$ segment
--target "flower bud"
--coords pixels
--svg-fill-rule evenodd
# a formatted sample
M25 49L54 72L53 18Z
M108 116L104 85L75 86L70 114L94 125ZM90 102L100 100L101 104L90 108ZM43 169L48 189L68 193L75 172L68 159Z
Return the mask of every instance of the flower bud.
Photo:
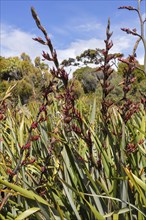
M67 115L64 119L65 124L66 123L70 123L72 119L72 117L68 116Z
M39 139L41 137L38 135L34 135L36 136L32 136L30 139L31 141L35 141Z
M28 143L22 146L22 148L23 150L28 149L29 149L31 145L29 141Z
M32 130L33 129L37 128L38 124L38 122L33 122L31 126Z

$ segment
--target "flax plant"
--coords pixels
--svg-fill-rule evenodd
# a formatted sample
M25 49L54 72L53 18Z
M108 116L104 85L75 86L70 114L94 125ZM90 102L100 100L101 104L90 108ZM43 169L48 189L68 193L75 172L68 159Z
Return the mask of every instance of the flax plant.
M39 37L34 40L48 47L49 53L43 52L44 59L53 62L54 66L51 70L52 77L49 84L42 88L42 103L36 103L36 108L22 106L20 102L15 108L11 108L2 100L0 119L2 133L0 137L0 179L1 201L0 208L1 212L0 219L14 219L18 220L23 219L69 220L74 219L81 220L85 219L90 220L98 220L123 219L127 220L140 219L145 220L146 198L145 192L146 186L145 180L146 154L145 141L146 127L144 103L144 96L142 102L134 105L126 98L129 90L124 89L132 83L133 60L126 61L128 66L128 72L124 72L123 95L121 102L121 106L117 105L109 100L108 95L113 88L110 84L109 77L113 71L110 61L116 57L108 53L113 44L110 39L112 35L110 31L110 21L108 21L106 33L105 48L102 52L104 59L101 64L101 68L104 74L104 79L101 83L102 91L102 99L100 108L101 112L97 111L96 96L91 109L87 109L89 115L85 117L81 109L83 109L83 103L79 100L77 105L74 93L74 83L68 84L68 75L62 66L60 66L55 49L45 29L42 25L33 7L31 12L37 26L44 35L44 39ZM128 108L134 106L134 110Z

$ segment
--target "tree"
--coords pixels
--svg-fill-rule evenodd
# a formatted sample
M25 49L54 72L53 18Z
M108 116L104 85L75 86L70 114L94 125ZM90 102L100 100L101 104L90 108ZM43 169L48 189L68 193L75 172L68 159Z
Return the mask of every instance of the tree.
M1 57L0 58L0 79L3 80L11 81L12 80L19 80L23 77L22 76L21 61L20 60L18 57L12 57L5 59L7 58Z
M50 76L48 70L48 65L42 62L39 62L40 58L39 57L35 60L39 66L37 67L32 63L30 58L28 54L22 53L21 58L17 57L12 57L8 58L0 57L0 92L2 93L6 91L8 87L12 85L17 81L17 83L14 94L13 95L17 100L18 96L20 96L22 103L26 103L33 94L35 97L39 97L40 92L43 86L48 84L46 83L48 83L50 79L49 78Z
M72 91L76 99L77 99L84 94L84 92L82 84L79 80L75 79L71 79L70 82L71 85L73 82L73 87Z
M34 61L35 65L35 67L39 67L41 62L40 59L39 55L38 57L36 57Z
M67 66L72 66L70 65L77 66L81 65L84 66L88 66L90 64L95 64L97 65L102 63L103 62L104 62L103 50L101 49L88 49L84 51L80 54L81 55L76 56L76 59L70 58L68 60L64 60L62 63L62 65ZM118 58L119 57L123 56L123 54L119 53L115 53L114 55L114 59ZM113 54L108 54L111 55Z
M77 69L73 74L73 78L78 79L76 80L82 81L83 78L85 74L87 74L93 70L91 67L84 67Z
M76 70L73 74L73 78L74 78L80 82L83 88L85 93L95 92L97 86L98 80L97 74L98 75L95 68L87 67L83 67L81 68Z
M85 93L95 92L96 90L97 85L97 81L94 75L90 74L88 75L84 75L84 79L83 77L82 83L84 90Z
M28 55L24 52L20 55L20 56L23 61L26 61L31 62L30 56Z
M14 97L17 99L19 96L20 98L20 99L22 103L22 104L26 104L31 96L33 95L33 89L30 83L23 79L19 81L13 92L12 92Z
M39 56L37 57L36 57L34 61L35 65L35 67L39 68L43 71L45 71L49 69L49 68L48 64L47 64L43 62L41 62L41 60Z

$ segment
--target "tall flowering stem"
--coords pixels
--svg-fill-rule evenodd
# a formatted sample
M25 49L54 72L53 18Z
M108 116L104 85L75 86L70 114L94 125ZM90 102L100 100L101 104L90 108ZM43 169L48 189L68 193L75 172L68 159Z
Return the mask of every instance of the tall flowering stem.
M126 64L128 66L124 69L123 76L123 80L122 84L123 88L123 98L122 96L123 105L120 107L122 111L121 114L121 115L125 123L129 120L134 113L139 111L139 108L140 102L136 102L135 104L132 100L131 101L128 97L129 92L131 91L132 85L135 82L136 78L133 73L133 72L136 68L137 62L134 56L132 55L127 58L128 59L119 58L119 62L120 61Z
M40 37L36 38L33 39L38 42L49 47L50 53L50 54L44 52L44 50L42 56L43 54L44 59L48 60L53 62L55 67L51 70L52 75L52 79L47 87L43 88L43 97L42 104L39 109L36 118L32 123L28 131L28 136L26 142L23 146L19 146L21 147L19 158L17 162L16 167L10 172L9 173L9 181L11 182L13 181L13 177L17 174L20 169L20 167L25 165L28 164L28 160L30 153L30 149L32 146L32 142L39 138L39 136L35 137L33 135L33 130L38 128L39 124L44 121L47 120L47 106L53 103L51 99L49 99L48 95L55 92L57 85L57 83L56 78L61 79L66 89L68 82L68 75L63 68L59 68L59 63L58 61L56 52L51 42L50 38L49 38L45 29L41 24L39 19L34 9L35 8L31 8L32 15L36 23L38 28L42 31L45 37L46 42L41 38ZM1 113L1 119L3 115ZM24 160L24 155L26 155Z
M131 6L122 6L117 9L126 9L128 10L137 12L139 18L140 24L140 33L137 33L137 30L135 28L132 30L131 30L128 28L122 28L120 29L128 34L131 34L138 37L138 38L134 46L133 51L133 56L135 55L139 42L141 41L143 42L144 50L144 67L145 77L146 75L146 44L145 29L144 24L145 26L146 18L143 19L142 17L141 8L141 4L142 0L136 0L138 1L138 5L137 8L135 8Z
M58 95L56 93L55 95L57 99L62 100L63 105L62 106L62 113L63 119L64 129L66 132L66 134L69 134L70 132L74 132L84 140L89 150L89 157L88 157L91 162L91 167L93 166L97 166L96 162L94 160L92 153L92 146L93 144L91 138L91 132L89 127L85 132L84 125L85 127L85 125L81 116L80 112L76 109L75 104L75 98L73 90L74 84L73 82L69 87L68 80L68 75L64 69L64 67L60 67L59 61L58 60L56 51L53 46L51 41L45 29L41 24L39 19L33 7L31 9L32 15L36 23L37 27L41 30L44 35L45 39L45 41L41 38L40 37L36 38L34 38L34 40L40 43L49 47L50 53L50 54L43 51L43 58L54 63L54 67L50 71L53 77L51 83L54 87L55 84L57 89L56 80L56 78L62 81L64 85L64 89L65 88L63 93ZM111 43L107 44L107 48L108 46L109 50L112 45L112 41ZM46 89L45 93L47 99L48 91ZM111 59L109 56L107 59ZM59 92L58 89L55 91ZM110 76L110 71L108 73Z
M50 53L50 54L43 51L42 57L43 55L44 59L50 61L54 63L55 69L54 67L51 71L53 78L57 78L62 80L64 84L65 87L67 87L68 81L68 75L64 69L59 67L59 62L58 60L56 51L53 46L51 40L48 35L45 29L41 24L40 20L34 8L32 7L31 9L32 15L36 23L37 27L41 30L44 35L46 41L39 37L38 38L34 38L32 39L44 45L47 45L49 47Z
M112 33L111 31L110 33L110 19L108 19L108 23L106 31L106 40L104 41L105 43L105 49L101 50L99 50L99 54L100 52L101 54L102 59L100 63L100 59L99 62L100 64L101 62L101 66L97 69L97 71L101 70L103 73L103 82L101 82L102 92L102 104L101 111L103 118L106 124L109 118L108 111L109 107L114 103L112 101L108 99L108 96L110 93L114 88L114 87L110 82L111 74L112 74L114 70L112 67L113 64L112 61L119 57L122 57L122 54L116 54L118 53L111 54L109 53L112 47L113 47L113 43L111 39Z

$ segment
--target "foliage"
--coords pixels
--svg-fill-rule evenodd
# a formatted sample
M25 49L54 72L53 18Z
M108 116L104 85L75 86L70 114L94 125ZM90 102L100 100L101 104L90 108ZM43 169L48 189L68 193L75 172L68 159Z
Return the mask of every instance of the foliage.
M80 81L73 78L74 79L72 79L69 81L70 85L73 84L73 94L77 100L79 98L83 95L84 95L84 91L82 85Z
M136 61L133 55L126 59L119 59L127 65L122 78L121 89L121 96L118 104L110 98L113 91L114 77L116 74L112 68L111 61L116 58L115 54L111 55L110 50L114 44L111 42L110 21L108 23L106 32L105 49L101 50L102 55L104 59L101 62L100 68L103 74L103 78L99 79L100 91L96 90L95 94L100 94L100 99L91 93L76 100L74 89L75 85L80 85L78 79L74 79L69 83L68 75L62 66L60 68L56 52L48 35L41 23L33 7L32 14L37 26L44 35L44 40L39 37L34 40L49 47L50 54L43 52L43 57L47 60L53 62L54 66L50 71L52 77L43 87L40 101L22 105L20 101L14 106L10 99L12 91L15 90L17 85L10 87L0 100L0 127L2 132L0 134L0 186L1 194L0 215L1 219L28 219L32 220L37 219L55 220L62 219L76 219L80 220L109 219L139 219L144 220L146 217L145 211L146 205L145 192L146 186L145 182L146 152L145 144L146 124L146 116L145 107L146 99L145 95L141 93L141 99L136 102L128 98L133 82L133 72L136 67ZM20 83L24 83L24 88L27 81L27 73ZM120 76L117 80L121 80Z
M144 212L143 207L145 199L144 197L145 189L144 180L145 154L145 145L144 141L145 131L145 113L142 106L140 112L134 115L125 126L115 106L111 110L111 118L108 127L111 132L104 138L102 117L96 113L96 103L92 103L92 108L86 107L88 111L88 118L81 118L85 121L84 128L85 135L91 130L91 138L94 145L93 152L94 164L89 156L90 148L83 138L82 135L75 130L70 133L65 129L67 129L58 112L62 103L57 103L54 99L54 105L47 108L48 114L47 121L42 122L33 130L30 152L26 147L19 173L14 178L14 184L8 183L9 177L19 158L22 146L26 146L28 128L32 126L33 119L36 115L36 106L38 109L38 102L34 108L28 109L20 104L15 110L15 114L7 108L6 120L1 121L2 134L1 141L1 173L4 179L0 179L4 205L1 214L7 219L10 215L13 220L27 209L36 209L38 212L30 212L32 217L29 219L39 219L39 216L44 216L43 219L61 218L68 219L100 219L116 215L122 219L126 218L131 219L134 215L144 220ZM83 104L79 100L78 105L79 109L83 108ZM19 204L17 204L17 199L19 195ZM25 192L24 188L30 190ZM34 197L36 201L32 201ZM14 187L19 185L19 188Z
M102 50L100 49L88 49L86 50L80 54L81 55L76 56L76 59L70 58L67 60L63 60L62 65L67 66L77 66L81 65L81 64L86 66L90 64L95 64L97 65L104 61L104 58L102 54ZM117 53L115 53L115 57L117 58L123 56L123 54Z
M13 98L14 96L17 100L18 97L20 97L22 104L26 104L27 103L29 98L31 97L33 93L33 89L30 83L29 83L25 80L20 80L15 88L13 94Z
M1 93L6 92L8 87L14 85L16 80L17 81L17 85L13 93L13 98L14 96L16 101L19 95L23 104L28 102L31 97L39 98L41 95L40 91L44 85L44 84L48 83L50 79L50 75L48 71L48 65L41 62L39 57L36 57L35 63L38 59L39 63L39 66L34 66L34 65L31 61L30 57L26 54L22 52L21 57L22 58L16 57L7 58L1 57L0 60L0 80L1 78L0 87L0 91Z
M20 58L24 61L28 61L30 64L31 61L30 56L29 58L29 54L28 56L27 54L23 52L20 57L22 57Z
M5 59L6 58L1 57L0 60L0 79L3 80L8 80L6 81L15 80L13 79L18 80L22 78L22 73L21 68L20 61L18 57L14 57Z
M83 67L76 70L73 74L73 78L74 78L80 81L84 90L84 91L86 94L91 92L95 92L97 88L97 86L99 79L103 79L103 73L100 71L96 71L97 68L93 68L86 66L88 67Z
M97 83L97 79L95 78L96 77L90 74L87 75L85 75L82 81L83 86L85 93L94 92L96 91Z
M4 92L5 93L6 92L9 86L9 82L5 81L2 82L4 83L0 83L0 87L1 95L0 96L2 96Z
M78 80L81 81L83 80L84 76L84 75L89 74L92 70L92 68L90 67L83 67L78 69L73 73L73 77Z

